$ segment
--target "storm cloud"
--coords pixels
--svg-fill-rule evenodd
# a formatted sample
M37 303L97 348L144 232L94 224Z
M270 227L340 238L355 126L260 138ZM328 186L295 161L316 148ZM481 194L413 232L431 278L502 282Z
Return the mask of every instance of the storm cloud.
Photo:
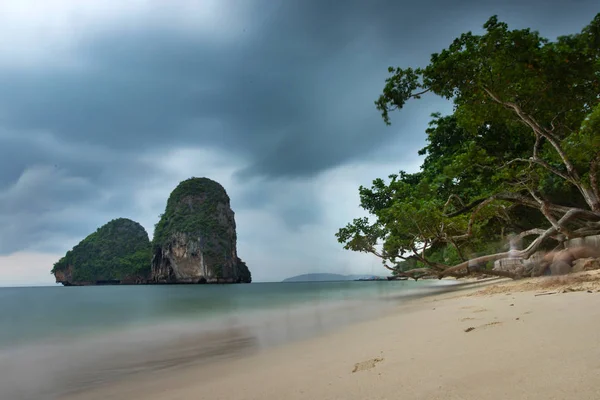
M400 2L394 1L263 1L170 1L120 2L110 0L93 5L71 0L49 1L42 5L30 0L13 0L0 4L0 153L0 255L27 252L62 253L109 219L124 216L140 221L150 233L168 195L181 179L204 175L223 183L230 195L238 223L239 252L250 264L257 279L278 279L296 273L319 270L335 272L371 272L371 259L341 251L333 235L338 228L359 214L357 186L402 169L415 170L420 161L415 151L424 145L424 130L432 111L450 112L450 104L430 96L394 116L392 128L385 126L373 104L382 87L389 65L421 65L463 31L476 30L494 13L514 26L530 26L550 37L579 30L598 10L594 1L542 2L443 1Z

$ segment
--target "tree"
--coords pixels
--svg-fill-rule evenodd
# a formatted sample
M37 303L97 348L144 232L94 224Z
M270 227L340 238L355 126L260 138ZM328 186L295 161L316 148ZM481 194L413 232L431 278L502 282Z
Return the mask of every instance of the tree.
M337 233L338 240L348 249L373 253L397 270L409 260L416 260L411 270L400 272L415 277L422 274L461 275L476 270L490 274L501 274L488 268L492 261L510 256L526 258L544 247L560 245L567 239L600 233L600 191L598 185L598 172L600 160L600 13L580 33L561 37L552 42L529 29L509 30L507 25L493 16L484 24L485 34L478 35L468 32L455 39L447 49L433 55L425 68L389 68L390 75L376 105L388 125L392 111L402 109L407 101L432 93L453 101L454 113L449 116L434 115L428 131L428 145L419 152L426 157L419 173L391 175L389 183L377 178L371 188L360 187L361 204L374 218L356 220ZM506 243L510 233L513 244L525 239L526 249L516 250Z

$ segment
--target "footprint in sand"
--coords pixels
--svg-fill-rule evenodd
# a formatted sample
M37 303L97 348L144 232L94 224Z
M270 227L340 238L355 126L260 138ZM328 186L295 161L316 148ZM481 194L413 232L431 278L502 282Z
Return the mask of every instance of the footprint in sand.
M477 327L471 327L464 329L464 332L468 333L476 329L480 329L498 325L502 324L502 322L496 321L494 321L480 326L476 328Z
M355 364L352 373L371 369L375 367L377 363L381 362L385 359L381 358L374 358L369 360L358 363Z

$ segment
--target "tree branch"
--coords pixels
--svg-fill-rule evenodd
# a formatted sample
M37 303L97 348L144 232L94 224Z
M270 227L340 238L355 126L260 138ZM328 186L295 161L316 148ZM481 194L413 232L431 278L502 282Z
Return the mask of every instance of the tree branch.
M413 98L417 99L421 96L431 91L431 88L430 88L423 90L423 91L411 94L410 97Z
M423 256L419 255L419 251L413 246L411 246L411 250L413 251L414 255L415 258L425 264L439 271L444 269L447 266L440 264L436 263L429 260L424 256L425 246L423 247L422 252Z
M491 197L479 203L471 215L469 219L467 230L466 234L454 236L450 239L455 240L460 240L468 238L472 235L472 228L476 217L483 207L495 200L495 199Z
M450 275L464 269L468 269L470 265L477 265L481 263L485 263L498 260L498 259L507 258L513 253L511 252L504 252L488 255L482 256L460 263L441 272L441 277Z
M465 206L459 210L453 212L448 214L443 214L444 217L451 218L465 213L469 211L474 208L481 203L487 200L486 198L482 199L479 199L472 202L466 206Z
M504 166L507 166L515 162L522 162L531 164L532 163L539 165L550 172L577 186L576 182L568 175L549 165L548 163L534 155L534 156L528 159L516 158L507 162Z
M460 206L464 208L465 206L463 202L460 198L460 197L455 194L451 194L448 198L445 204L444 203L443 213L445 213L446 209L450 204L452 199L456 199L460 205Z
M398 271L396 275L397 276L402 277L406 277L411 278L416 280L424 276L433 275L437 275L439 271L434 270L430 268L424 267L426 268L418 268L405 271Z
M487 198L479 199L474 201L462 209L443 216L450 218L457 216L469 211L488 199L501 200L515 203L537 209L541 206L538 202L518 193L513 193L507 192L493 195ZM561 213L566 213L574 208L568 207L557 205L549 202L547 206L550 211ZM592 211L577 209L589 214L587 216L596 216L600 215Z
M534 131L534 133L547 139L560 155L563 162L569 171L575 170L569 159L567 158L558 141L558 138L552 133L544 128L531 116L524 111L522 109L518 104L501 100L500 98L486 87L482 88L494 101L508 109L512 109L519 118Z
M545 240L555 235L558 231L557 227L553 226L551 228L547 229L540 235L524 250L516 250L488 255L475 258L446 269L447 270L442 271L441 276L446 276L466 268L473 264L478 265L507 257L528 259L539 247ZM576 209L571 209L557 222L558 228L563 227L567 223L576 217L582 215L589 216L590 212L586 210Z
M534 228L520 233L511 239L515 241L523 239L525 237L535 235L540 235L544 233L545 229L538 228Z
M589 174L589 179L592 190L596 197L600 199L600 189L598 183L598 175L600 163L600 152L599 151L590 163ZM600 211L600 207L595 210L592 206L593 211Z
M466 261L466 260L461 249L460 248L452 238L449 238L448 241L454 246L461 261Z
M527 124L533 130L534 134L538 135L546 139L551 145L560 157L567 170L568 179L580 192L589 206L594 211L600 210L600 196L594 191L587 187L582 181L575 167L566 154L562 147L558 138L549 130L543 127L530 115L523 111L518 104L501 100L497 95L487 88L483 86L483 90L496 102L506 108L511 109L516 113L520 120Z

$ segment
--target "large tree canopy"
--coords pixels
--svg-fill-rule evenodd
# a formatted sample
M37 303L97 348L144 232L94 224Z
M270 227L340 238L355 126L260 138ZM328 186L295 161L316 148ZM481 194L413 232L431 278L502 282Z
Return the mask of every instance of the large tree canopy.
M418 173L410 174L403 172L389 176L389 180L376 179L371 188L360 187L361 206L373 216L355 220L335 234L346 249L372 253L381 258L388 269L415 277L423 275L460 275L478 270L497 275L508 275L488 268L491 261L510 256L529 258L536 250L560 245L565 239L600 233L600 191L598 185L600 153L600 13L580 33L549 40L529 29L511 30L494 16L485 23L483 35L464 33L446 49L433 55L425 68L390 68L383 93L375 103L386 123L391 124L391 112L403 108L407 101L432 93L454 102L453 115L444 116L435 113L427 131L427 146L419 152L425 159ZM522 251L513 249L522 239L526 245Z

